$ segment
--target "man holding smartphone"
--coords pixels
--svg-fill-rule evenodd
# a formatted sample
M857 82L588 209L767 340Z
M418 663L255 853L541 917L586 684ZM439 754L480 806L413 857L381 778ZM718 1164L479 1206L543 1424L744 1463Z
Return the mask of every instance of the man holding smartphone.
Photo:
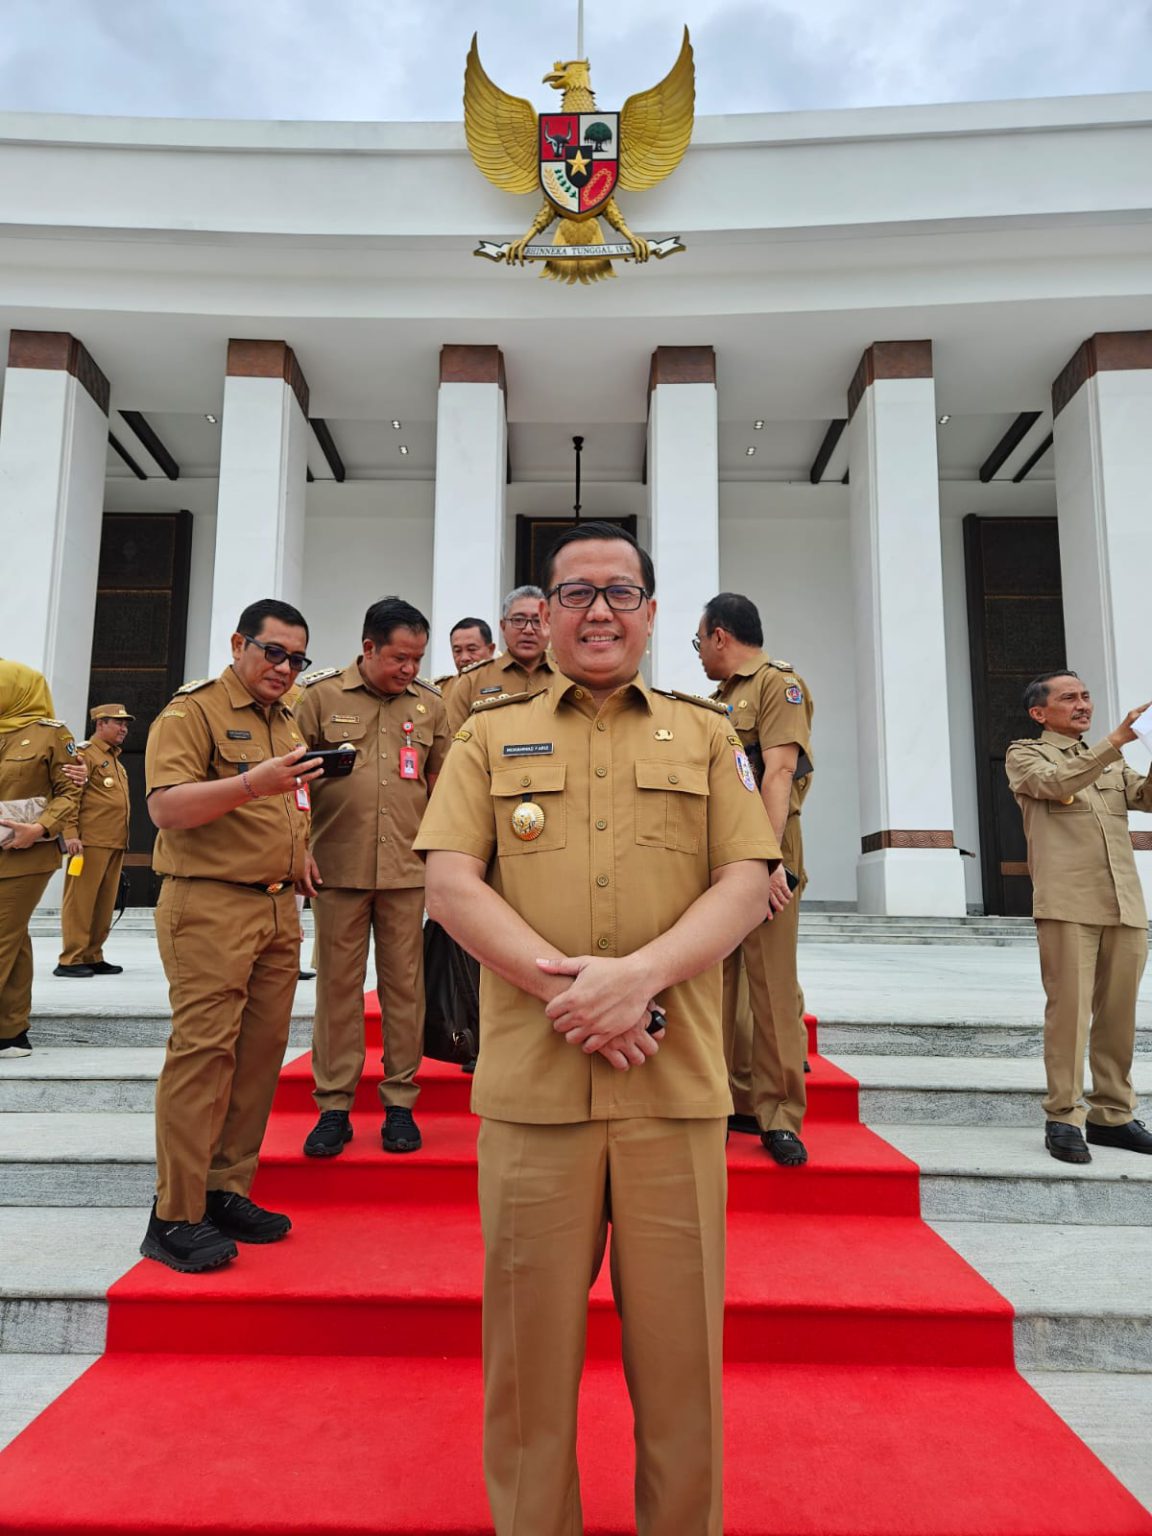
M707 676L720 684L713 697L729 709L783 854L783 864L773 874L770 915L750 933L725 964L724 1004L725 1042L735 1109L730 1128L758 1135L775 1162L786 1167L806 1164L808 1154L800 1137L806 1106L805 1065L807 1038L797 974L799 898L805 883L800 815L813 770L810 735L813 706L810 691L789 663L768 657L764 650L760 614L750 598L723 592L707 603L693 642ZM740 963L746 970L750 1007L740 1008Z

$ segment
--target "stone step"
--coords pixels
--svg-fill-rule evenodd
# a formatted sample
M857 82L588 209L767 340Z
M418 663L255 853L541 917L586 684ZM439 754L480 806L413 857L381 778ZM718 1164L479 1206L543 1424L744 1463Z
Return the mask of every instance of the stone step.
M993 1012L982 1017L938 1018L855 1018L842 1014L819 1014L819 1039L821 1052L832 1059L871 1057L966 1058L1028 1058L1039 1062L1043 1055L1042 996L1032 1019L997 1018ZM1152 1022L1142 1006L1135 1033L1136 1056L1152 1056ZM845 1059L846 1070L854 1070Z
M80 1047L124 1049L163 1048L170 1032L171 1015L156 1005L150 1007L128 1006L117 1012L113 998L106 1003L82 1007L65 1005L57 1008L34 1008L30 1028L35 1057L42 1048ZM304 1049L311 1043L315 982L299 984L292 1016L289 1038L289 1047ZM83 982L64 982L68 986L84 986ZM0 1076L8 1069L0 1066Z
M1023 1373L1031 1385L1145 1507L1152 1511L1152 1459L1148 1454L1149 1385L1147 1376L1127 1374L1076 1372L1067 1373L1027 1371Z

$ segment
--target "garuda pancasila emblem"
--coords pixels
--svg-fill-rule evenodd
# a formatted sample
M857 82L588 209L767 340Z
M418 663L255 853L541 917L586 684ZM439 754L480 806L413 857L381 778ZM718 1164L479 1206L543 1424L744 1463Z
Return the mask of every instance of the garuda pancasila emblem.
M558 61L542 81L564 94L559 112L538 115L529 101L506 94L491 81L481 64L475 34L466 64L464 102L466 136L471 155L487 179L502 190L523 195L542 190L546 200L524 237L500 246L483 240L475 253L512 264L545 258L544 275L572 282L587 282L614 275L611 257L643 262L684 248L676 237L653 243L632 234L614 198L616 190L643 191L657 184L678 167L690 140L694 114L694 62L687 27L679 55L667 77L652 89L629 97L620 112L600 112L595 103L588 60ZM529 245L560 218L553 246ZM623 240L606 244L599 221L601 215Z

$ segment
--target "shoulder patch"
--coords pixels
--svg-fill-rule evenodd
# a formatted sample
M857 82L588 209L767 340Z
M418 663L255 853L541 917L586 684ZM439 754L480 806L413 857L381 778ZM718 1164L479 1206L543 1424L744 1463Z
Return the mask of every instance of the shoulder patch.
M493 658L485 658L470 663L461 669L459 676L466 675L488 664Z
M453 673L442 675L433 679L436 686L442 690L446 684L453 680L458 674Z
M471 713L476 714L490 711L491 709L507 705L523 703L539 695L531 693L502 693L492 696L483 696L476 699L473 703Z
M726 706L716 701L700 696L669 689L653 688L652 692L706 709L725 717L729 714Z
M419 676L415 679L416 684L430 692L437 697L441 697L441 688L437 683L430 679Z
M471 740L472 732L466 728L462 728L454 734L453 740L466 741Z
M307 688L320 681L339 675L342 669L338 667L328 667L314 670L301 676L298 680L298 687Z
M45 717L36 722L39 724L47 727L59 729L62 728L67 728L64 721Z
M176 695L185 695L190 694L210 684L214 680L209 678L190 681L184 684L176 690Z
M795 669L791 664L783 660L774 658L768 663L773 667L782 672L793 672Z

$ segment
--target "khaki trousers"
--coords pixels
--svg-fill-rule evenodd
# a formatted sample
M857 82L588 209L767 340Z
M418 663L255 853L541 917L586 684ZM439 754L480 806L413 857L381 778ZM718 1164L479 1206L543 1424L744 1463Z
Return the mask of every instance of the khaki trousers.
M123 849L92 848L85 845L83 870L79 876L66 878L62 910L62 951L58 960L61 965L88 964L103 961L103 946L111 929L124 855Z
M576 1450L577 1403L585 1350L589 1287L601 1263L608 1222L612 1227L612 1284L622 1323L624 1367L635 1418L637 1536L722 1536L722 1357L726 1204L725 1120L634 1118L545 1126L482 1119L478 1145L480 1206L485 1248L483 1331L485 1400L484 1466L496 1536L579 1536L583 1529Z
M287 1043L299 962L299 927L291 885L274 896L219 881L165 878L155 915L158 948L169 984L173 1023L156 1095L157 1213L163 1220L201 1220L207 1190L249 1192Z
M379 1089L382 1106L414 1107L420 1090L414 1079L423 1055L424 997L422 926L424 906L424 889L362 890L328 886L313 901L316 941L317 996L312 1051L315 1102L320 1110L350 1110L365 1063L364 988L370 939L374 942L377 989L382 1014L384 1076Z
M28 1029L31 1006L33 971L33 950L28 930L31 917L51 878L50 871L0 879L0 1040L10 1040Z
M723 997L724 1040L735 1112L754 1115L761 1130L787 1130L800 1134L806 1109L804 1062L807 1052L807 1033L803 1020L803 997L797 978L797 951L800 899L796 894L783 911L756 927L725 962Z
M1048 1091L1043 1103L1045 1118L1081 1127L1086 1118L1099 1125L1124 1125L1133 1118L1137 1103L1131 1082L1137 996L1148 952L1147 929L1118 925L1087 925L1051 919L1036 919L1042 979L1047 998L1044 1032L1044 1055ZM1092 1077L1092 1091L1084 1095L1084 1057L1087 1048Z

